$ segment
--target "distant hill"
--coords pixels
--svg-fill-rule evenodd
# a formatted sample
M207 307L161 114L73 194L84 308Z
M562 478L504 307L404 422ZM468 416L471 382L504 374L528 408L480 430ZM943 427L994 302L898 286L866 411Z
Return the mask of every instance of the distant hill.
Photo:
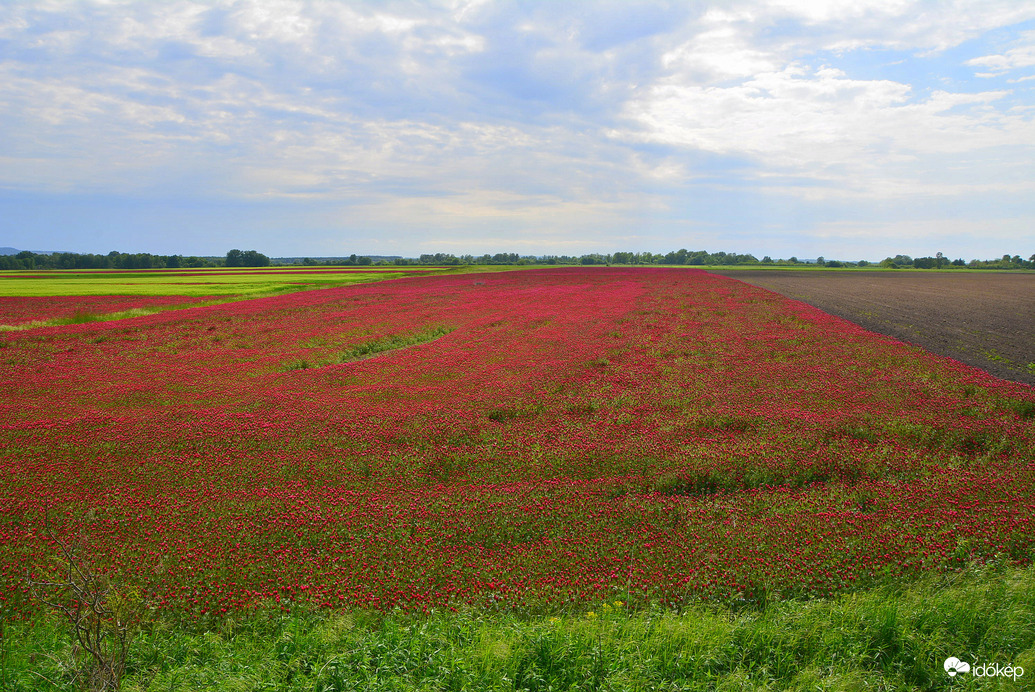
M15 255L23 251L12 247L0 247L0 255ZM41 255L60 254L69 251L55 251L51 250L47 251L41 250L32 250L33 254Z

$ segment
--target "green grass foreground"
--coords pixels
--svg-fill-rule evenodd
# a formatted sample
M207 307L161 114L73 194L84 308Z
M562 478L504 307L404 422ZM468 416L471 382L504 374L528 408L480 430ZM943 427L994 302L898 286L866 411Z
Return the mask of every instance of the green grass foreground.
M885 588L827 600L771 603L764 611L701 606L678 613L650 606L631 610L620 598L584 611L549 617L475 611L420 616L358 612L299 611L288 614L273 610L201 624L176 624L166 618L153 621L134 643L122 690L290 690L324 692L335 690L912 690L1029 689L1035 675L1035 570L986 565L956 574L934 576L900 589ZM7 691L74 689L66 671L70 653L65 630L57 619L40 619L34 622L7 623L3 632L0 689ZM945 674L942 664L951 655L976 666L991 663L1025 669L1018 679Z

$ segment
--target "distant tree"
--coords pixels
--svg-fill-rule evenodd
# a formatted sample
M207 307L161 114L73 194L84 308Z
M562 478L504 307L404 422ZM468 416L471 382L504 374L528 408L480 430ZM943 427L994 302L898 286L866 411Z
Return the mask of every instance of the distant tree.
M765 255L761 261L762 264L773 264L773 261L771 257L767 255Z
M20 261L22 268L30 270L36 269L36 263L37 256L32 251L20 251L15 257L15 259Z
M816 260L816 264L819 266L825 266L826 262L823 256L819 256Z
M435 253L431 258L430 264L452 266L458 265L461 263L459 259L450 253ZM426 255L422 255L422 261L425 256Z
M243 266L252 267L268 266L271 264L269 257L254 250L249 250L242 253L242 260Z
M700 263L712 266L720 265L733 264L728 255L725 251L720 251L712 254L704 253L703 262ZM697 252L694 256L699 256Z
M887 257L880 262L879 266L883 268L893 268L897 269L899 265L895 262L893 258Z
M153 267L152 256L147 253L137 253L133 254L124 254L120 255L121 264L120 268L131 269L148 269Z
M840 268L845 265L841 262L836 260L830 260L825 262L825 266L829 268Z
M254 250L242 251L238 249L233 249L227 252L225 262L225 266L230 267L247 267L270 266L270 260L267 256Z
M966 266L966 261L961 258L957 258L951 262L951 265L961 267Z
M866 260L860 260L857 262L857 266L861 267L865 267L870 266L870 262Z
M687 258L689 253L685 248L677 251L667 253L663 260L664 264L682 265L687 263Z

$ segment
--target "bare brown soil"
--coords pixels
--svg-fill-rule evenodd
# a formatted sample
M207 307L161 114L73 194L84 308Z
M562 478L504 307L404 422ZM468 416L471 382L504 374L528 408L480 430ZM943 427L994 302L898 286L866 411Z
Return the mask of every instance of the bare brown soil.
M951 273L947 272L727 270L711 272L749 283L807 303L873 331L915 344L933 353L949 357L982 369L1000 378L1035 385L1035 272Z

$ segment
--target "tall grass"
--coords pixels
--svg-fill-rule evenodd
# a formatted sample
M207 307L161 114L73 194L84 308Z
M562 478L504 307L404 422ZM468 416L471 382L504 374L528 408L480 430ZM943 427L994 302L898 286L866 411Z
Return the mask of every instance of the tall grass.
M726 607L699 606L678 612L651 606L632 611L620 597L586 610L544 618L475 610L414 616L391 613L268 610L199 624L157 620L133 648L122 690L247 690L266 689L328 692L337 690L907 690L1025 689L1035 678L1035 570L986 566L947 576L934 576L907 586L855 593L833 600L770 603L762 610L739 611ZM61 663L70 655L57 622L42 619L8 624L4 631L1 690L71 690ZM942 665L950 655L974 664L995 662L1025 669L1019 680L947 676Z

